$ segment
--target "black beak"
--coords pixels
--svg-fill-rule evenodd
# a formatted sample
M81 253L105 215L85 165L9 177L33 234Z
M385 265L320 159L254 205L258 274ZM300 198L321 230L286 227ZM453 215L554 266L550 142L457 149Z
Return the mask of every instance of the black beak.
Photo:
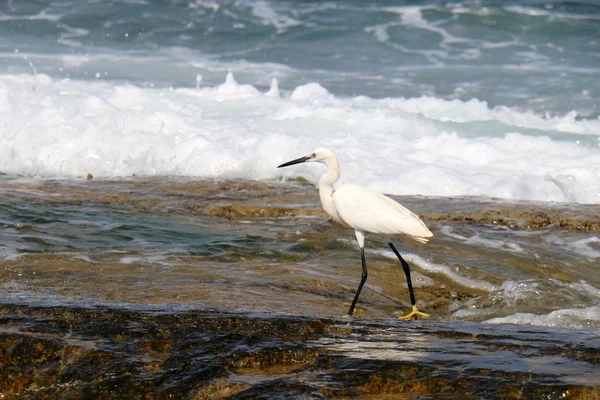
M282 164L277 167L278 168L285 167L305 162L310 158L307 156L305 156Z

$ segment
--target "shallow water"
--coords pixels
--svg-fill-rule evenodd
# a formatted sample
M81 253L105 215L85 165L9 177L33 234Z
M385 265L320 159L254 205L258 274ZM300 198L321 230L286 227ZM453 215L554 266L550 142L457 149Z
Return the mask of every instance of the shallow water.
M113 180L39 180L4 176L0 184L0 288L4 302L84 305L98 302L113 304L154 304L236 308L341 317L345 314L360 278L360 260L353 233L327 220L313 185L297 182L201 181L172 177ZM595 206L534 204L475 198L431 198L406 196L396 198L423 218L435 236L426 246L400 237L394 242L411 265L418 306L435 319L519 323L574 328L600 328L599 221ZM403 271L382 237L374 235L366 240L370 277L358 303L357 317L394 317L410 310Z

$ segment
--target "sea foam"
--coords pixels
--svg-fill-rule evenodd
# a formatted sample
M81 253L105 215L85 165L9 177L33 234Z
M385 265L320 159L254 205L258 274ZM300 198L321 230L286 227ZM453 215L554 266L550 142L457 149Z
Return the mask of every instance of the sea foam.
M491 323L510 323L540 325L568 328L591 328L598 329L600 325L600 309L597 305L600 298L600 290L584 281L576 282L564 282L551 278L531 279L518 281L508 280L503 282L501 286L485 295L470 300L461 308L452 314L456 319L476 319ZM557 303L570 307L556 309Z
M573 308L556 310L544 315L538 315L531 313L516 313L510 316L494 318L486 321L488 323L500 323L527 324L545 326L582 329L582 328L595 329L600 328L600 307L594 306L582 308Z
M274 179L301 175L315 183L323 169L314 165L303 165L283 170L275 168L278 164L324 146L337 152L342 168L342 182L355 183L390 194L413 194L447 196L474 195L513 199L587 203L600 203L600 161L598 145L599 120L578 120L575 113L549 118L504 107L491 108L483 101L443 100L431 97L374 99L363 96L339 99L316 82L282 91L275 80L270 91L263 93L250 84L239 84L230 73L222 85L193 89L147 88L98 80L94 81L60 80L37 74L33 75L0 75L0 171L9 174L46 177L78 177L91 173L96 177L123 177L133 175L174 175L213 178Z

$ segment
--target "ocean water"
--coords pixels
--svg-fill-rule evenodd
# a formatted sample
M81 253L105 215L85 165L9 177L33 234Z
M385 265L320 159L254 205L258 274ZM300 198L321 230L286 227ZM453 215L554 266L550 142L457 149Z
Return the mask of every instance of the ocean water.
M3 2L0 6L0 171L9 174L44 177L163 175L257 179L261 180L300 175L314 182L320 172L306 166L280 172L274 166L320 147L329 147L340 156L344 180L389 193L446 196L485 196L512 199L600 204L600 6L597 2L523 1L421 2L402 5L395 2L301 1L88 1Z
M393 195L456 197L467 196L568 205L600 205L600 3L593 1L428 1L403 3L388 1L238 1L132 0L120 1L74 0L6 1L0 3L0 251L4 296L41 296L26 266L48 278L53 292L93 297L93 268L110 271L107 289L118 279L130 285L151 276L143 290L161 291L153 279L159 274L164 285L185 282L176 268L183 268L188 280L205 267L207 285L227 291L276 259L283 271L304 244L277 243L273 238L240 222L222 228L170 203L172 187L160 193L144 192L149 201L168 202L167 206L130 213L118 196L129 191L130 176L170 183L172 178L219 182L240 179L252 182L275 182L300 177L316 183L323 169L312 164L281 170L275 166L324 146L339 155L343 183L354 183ZM453 318L586 328L600 325L599 277L594 267L600 256L597 232L525 231L486 227L468 228L441 223L434 230L438 244L409 251L408 259L422 271L440 275L466 288L487 293L447 311ZM106 192L115 195L103 202L87 194L82 203L71 203L78 184L90 173L96 182L108 182ZM355 255L350 241L331 241L342 266ZM75 271L67 277L53 280L51 254ZM308 277L324 274L333 281L337 271L321 272L307 258L299 269ZM466 252L476 248L482 255L448 260L445 250L456 246ZM265 259L242 271L239 262L260 247ZM325 229L311 220L304 221L302 229ZM214 262L228 261L228 270L213 271ZM259 226L267 231L278 223L276 218ZM350 276L344 285L352 288L357 277ZM391 254L374 252L384 263ZM174 220L164 216L177 209ZM332 260L321 254L323 266ZM556 291L565 295L551 301ZM373 315L389 315L377 309Z

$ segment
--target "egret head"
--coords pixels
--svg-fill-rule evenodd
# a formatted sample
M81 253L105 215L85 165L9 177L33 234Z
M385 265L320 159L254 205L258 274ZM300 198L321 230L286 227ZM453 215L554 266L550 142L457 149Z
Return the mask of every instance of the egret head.
M282 164L278 166L278 168L285 167L305 162L320 162L329 165L329 161L330 162L337 159L334 153L328 149L324 148L319 148L307 155L290 161Z

